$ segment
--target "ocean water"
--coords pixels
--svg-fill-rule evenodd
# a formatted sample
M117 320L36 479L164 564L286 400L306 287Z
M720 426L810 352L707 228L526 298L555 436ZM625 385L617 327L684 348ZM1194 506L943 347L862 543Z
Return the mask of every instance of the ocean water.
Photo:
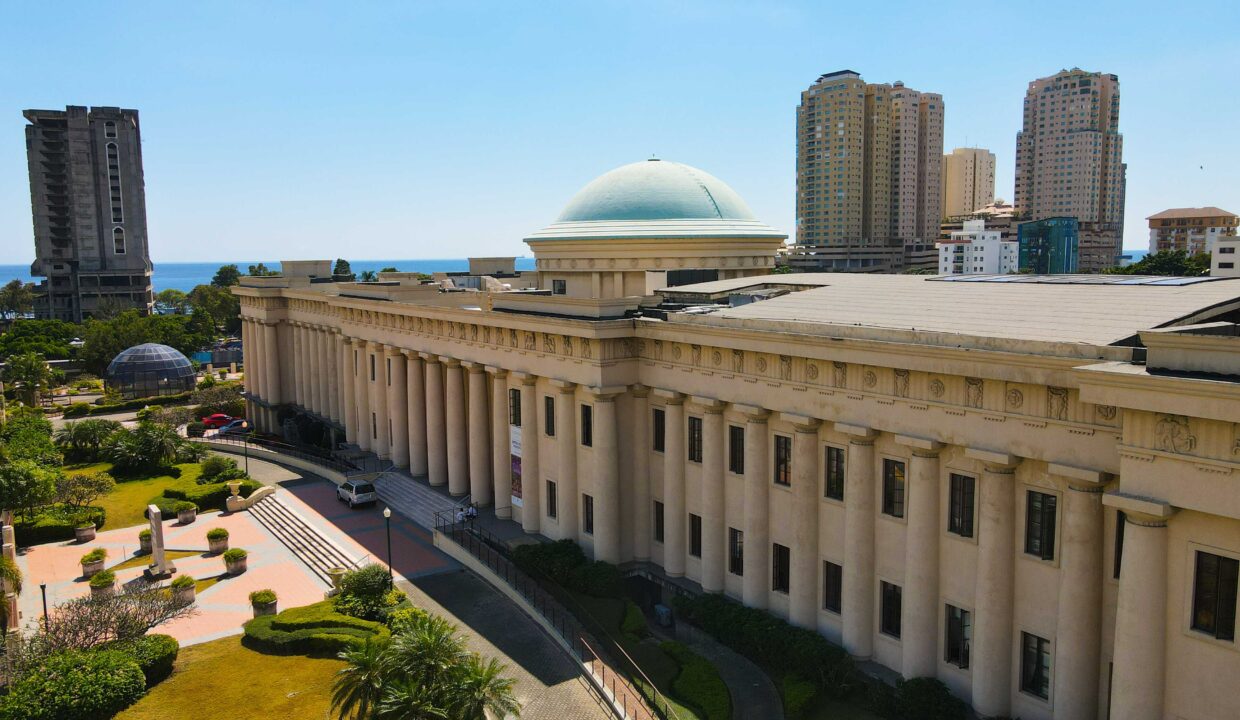
M236 264L244 274L249 265L261 262L256 260L246 261L223 260L216 262L190 263L154 263L153 274L153 284L156 292L166 289L175 289L188 292L198 285L209 283L220 266L228 264ZM464 271L468 269L467 258L452 259L390 260L365 260L349 261L353 272L358 273L367 270L377 271L386 267L394 267L403 272L420 272L424 273ZM29 265L0 265L0 286L15 278L27 282L36 282L29 274ZM515 267L519 270L534 270L534 258L517 258ZM279 261L262 261L271 269L280 269Z

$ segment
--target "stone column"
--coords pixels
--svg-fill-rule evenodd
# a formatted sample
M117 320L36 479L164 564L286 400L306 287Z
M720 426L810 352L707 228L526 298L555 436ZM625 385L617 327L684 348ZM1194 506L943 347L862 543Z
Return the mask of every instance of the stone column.
M650 489L649 466L650 441L648 432L650 411L648 402L649 388L643 385L633 385L630 392L634 399L633 406L633 421L631 441L633 445L633 475L632 479L633 499L631 526L633 530L633 558L640 561L648 561L650 557L651 525L652 506Z
M356 366L354 381L356 405L357 435L359 448L369 451L373 446L373 436L370 403L369 382L369 360L366 341L358 339L352 341Z
M279 405L282 401L280 391L280 362L276 323L265 323L263 327L264 335L264 354L266 362L265 373L265 388L270 396L268 400L273 405Z
M577 480L577 433L578 419L575 383L553 380L552 385L558 389L555 402L557 462L558 504L558 520L562 538L577 540L579 536L579 505L581 501ZM540 429L534 428L531 432L536 435Z
M252 375L253 386L252 391L257 397L267 401L265 390L266 360L263 326L262 322L256 319L252 321L253 329L253 356L247 359L247 376Z
M427 438L428 482L433 486L445 485L448 481L448 463L447 458L443 366L436 355L420 353L425 367L425 399Z
M936 677L938 652L938 629L942 620L939 598L939 544L940 530L939 455L943 444L931 440L907 436L896 436L897 442L910 448L911 454L908 469L906 489L906 510L905 572L903 592L902 643L903 676L907 678Z
M616 564L620 562L621 533L620 520L620 490L617 416L615 397L623 389L591 388L593 407L594 515L594 559Z
M747 419L745 430L744 525L744 558L742 594L743 603L747 606L758 608L767 608L770 589L770 554L768 505L770 466L768 460L769 441L767 420L768 410L754 407L735 406L746 413Z
M301 323L295 321L291 326L293 337L293 348L292 357L294 384L292 399L297 406L304 409L307 405L304 398L305 368L303 358L303 331Z
M1169 506L1145 499L1108 494L1103 502L1123 510L1127 517L1116 611L1110 718L1129 720L1161 720L1164 716L1164 695L1166 660L1168 519L1173 510Z
M321 387L322 371L317 347L319 335L318 329L312 325L305 328L306 338L305 346L306 364L307 398L307 407L311 412L318 413L321 400Z
M402 352L406 359L407 421L409 464L410 474L416 477L426 475L428 471L427 437L427 406L425 386L425 370L422 357L414 351L406 350Z
M1102 473L1052 464L1047 468L1050 474L1063 478L1067 488L1064 493L1063 523L1060 541L1060 572L1053 681L1056 716L1070 720L1095 720L1098 708L1103 581L1102 494L1105 477Z
M491 396L492 479L494 510L497 518L511 518L511 482L512 478L511 445L507 413L508 371L497 367L489 366L485 369L492 375Z
M715 593L723 591L724 575L724 550L726 543L724 527L724 448L723 411L724 403L710 398L693 397L691 401L703 411L701 480L700 485L700 504L702 515L701 587L706 592Z
M472 363L463 363L468 371L469 390L468 395L469 411L468 415L469 489L472 501L480 506L490 505L493 499L492 476L492 458L489 427L491 420L488 411L487 378L484 365Z
M968 449L965 456L983 461L983 472L980 480L977 567L974 628L971 663L973 671L972 704L980 716L1009 715L1012 680L1014 568L1015 562L1014 475L1017 459L1005 454Z
M255 342L253 335L253 322L250 318L242 316L242 357L244 374L243 379L244 388L247 393L255 393L254 375L252 371L252 367L256 353Z
M851 435L847 452L845 475L845 533L841 607L843 624L842 638L845 649L855 657L868 660L873 654L875 589L875 538L876 504L875 464L873 443L876 433L868 428L836 423L836 431Z
M368 354L374 357L375 369L375 378L370 384L370 394L371 410L374 416L375 434L373 452L381 457L388 457L390 453L390 436L388 423L387 400L388 396L387 377L385 358L385 345L375 342L369 342L367 350Z
M664 572L671 577L684 576L686 560L686 504L685 471L686 450L685 445L684 396L674 392L659 390L658 394L666 399L665 414L664 483L663 499L664 503Z
M820 421L813 418L783 413L781 418L794 423L792 469L792 489L794 501L793 534L790 562L790 623L813 631L817 628L819 547L818 538L819 492L818 467L818 429Z
M339 365L339 382L343 395L343 412L346 435L346 441L352 443L358 443L358 427L356 407L356 381L353 358L353 344L350 338L339 335L338 343Z
M466 404L463 371L459 360L445 357L442 361L445 368L445 395L446 443L448 466L448 487L450 495L461 496L469 492L468 443L466 421Z
M391 424L390 445L392 462L397 466L406 468L409 464L409 444L408 421L409 417L408 404L406 358L398 348L388 346L385 350L385 359L391 363L391 384L387 386L387 412Z
M324 381L327 395L326 406L326 412L329 419L339 422L340 418L339 402L340 394L340 388L335 381L339 374L337 366L339 355L335 338L335 330L331 328L325 328L323 349L325 360Z
M539 461L539 437L537 425L537 378L533 375L513 373L514 379L519 379L522 383L520 395L521 399L522 496L523 500L522 521L523 530L527 533L536 533L540 532L542 478Z

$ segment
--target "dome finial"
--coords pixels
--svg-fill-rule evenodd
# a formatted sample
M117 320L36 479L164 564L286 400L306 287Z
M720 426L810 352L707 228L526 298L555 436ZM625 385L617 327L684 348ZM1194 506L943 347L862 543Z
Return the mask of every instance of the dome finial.
M653 152L648 160L650 162L656 162L661 160L656 156L658 155L654 153Z

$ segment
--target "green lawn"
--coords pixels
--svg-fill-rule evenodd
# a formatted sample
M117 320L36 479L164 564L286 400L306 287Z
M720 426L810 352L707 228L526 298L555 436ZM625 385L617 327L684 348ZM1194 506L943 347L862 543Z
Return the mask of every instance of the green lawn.
M238 720L319 720L329 718L331 687L335 674L345 664L339 660L290 655L267 655L242 647L239 635L185 648L180 651L172 676L152 689L142 700L117 716L118 720L165 720L169 718L228 718Z
M146 554L132 557L117 565L107 568L114 571L140 567L145 567L151 564L151 555ZM186 551L170 550L165 553L166 560L174 560L186 557L201 555L201 551Z
M201 471L201 465L197 463L175 465L180 471L180 478L167 475L137 479L117 479L116 490L96 502L106 511L105 529L119 529L146 523L145 510L152 500L161 496L166 488L193 488ZM65 467L65 471L77 474L86 474L108 471L112 466L108 463L96 463L87 465L70 465Z

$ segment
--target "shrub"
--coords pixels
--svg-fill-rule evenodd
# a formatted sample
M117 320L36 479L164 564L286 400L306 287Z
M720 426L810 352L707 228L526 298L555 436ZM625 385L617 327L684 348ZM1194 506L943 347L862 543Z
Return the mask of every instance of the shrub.
M216 541L227 540L229 537L229 533L227 529L223 528L213 528L206 533L207 540L212 541Z
M137 663L145 678L146 687L152 687L168 677L172 672L174 664L179 652L179 644L173 637L163 634L151 634L131 640L112 643L105 647L124 653ZM180 575L178 579L185 577Z
M210 454L202 461L201 472L198 483L203 484L221 481L243 476L244 472L238 468L236 461L231 458L216 454Z
M83 417L89 415L92 407L89 403L81 402L75 402L66 407L63 412L63 416L65 419Z
M88 552L81 557L80 562L83 565L96 562L103 560L107 557L107 549L99 547Z
M32 518L19 520L14 524L17 543L23 547L75 538L75 528L91 522L98 528L104 525L106 518L105 510L98 507L87 507L75 515L71 515L59 506L48 506Z
M184 441L179 444L174 455L174 462L179 464L200 462L206 457L209 451L206 447L199 443Z
M248 552L241 548L231 548L223 553L223 559L227 562L234 562L248 558Z
M226 510L226 500L231 495L227 483L222 482L203 485L198 485L188 489L167 488L163 494L164 498L175 500L185 500L195 503L201 510ZM259 483L249 480L242 480L239 492L243 497L248 495L261 486ZM173 502L162 502L157 499L154 503L164 512L171 508Z
M98 404L91 407L88 413L92 415L117 413L132 410L139 410L149 406L184 404L190 399L190 392L176 394L134 399L129 401Z
M942 682L934 678L922 677L898 681L894 689L886 685L876 685L870 694L870 704L877 713L886 720L964 720L968 708L963 701L953 696Z
M243 643L250 648L274 654L298 654L333 657L339 652L361 647L369 637L390 638L390 631L381 623L368 621L344 615L334 610L331 600L286 610L276 615L262 616L245 623Z
M277 602L277 595L273 590L267 589L262 589L249 593L249 600L252 605L265 605Z
M39 665L26 672L9 685L9 691L0 705L0 716L6 720L95 720L112 717L138 700L145 692L146 680L139 663L124 653L113 650L71 651L51 655Z
M188 511L195 511L199 508L195 503L187 501L179 501L173 504L173 511L177 513Z
M787 717L791 720L798 720L803 717L807 708L817 693L815 685L794 674L789 674L784 676L781 689L784 709Z
M661 649L673 658L680 667L680 671L672 685L673 694L683 702L695 708L704 720L729 720L732 715L731 698L728 689L714 665L681 643L673 641L667 641L660 644Z
M105 472L96 473L74 473L58 477L55 482L56 499L69 512L76 515L83 509L88 507L100 497L106 495L114 490L115 482L111 475Z
M150 529L144 529L139 532L139 540L147 540L151 538L152 534Z
M513 561L525 572L536 578L544 578L570 589L596 597L617 597L621 595L621 577L616 566L600 561L590 562L578 544L568 539L554 542L519 546L513 552Z
M576 568L568 578L568 586L572 589L596 597L617 597L622 595L622 579L617 566L601 561L595 561Z
M183 589L194 586L196 582L193 577L186 575L179 575L170 582L170 587L174 589Z
M344 574L340 582L340 592L335 599L335 608L339 613L368 620L380 620L405 597L398 591L392 591L389 569L377 564L371 564Z
M116 577L114 572L110 570L103 570L91 577L89 584L91 588L106 588L114 586L116 581Z
M646 619L640 608L630 600L626 599L624 615L620 627L622 634L628 639L636 641L648 635L648 628Z
M411 606L399 608L393 611L388 615L386 623L393 634L397 634L407 631L417 624L429 617L429 613L421 608Z
M206 428L204 423L200 421L194 421L187 424L187 436L192 437L201 437L203 434Z

